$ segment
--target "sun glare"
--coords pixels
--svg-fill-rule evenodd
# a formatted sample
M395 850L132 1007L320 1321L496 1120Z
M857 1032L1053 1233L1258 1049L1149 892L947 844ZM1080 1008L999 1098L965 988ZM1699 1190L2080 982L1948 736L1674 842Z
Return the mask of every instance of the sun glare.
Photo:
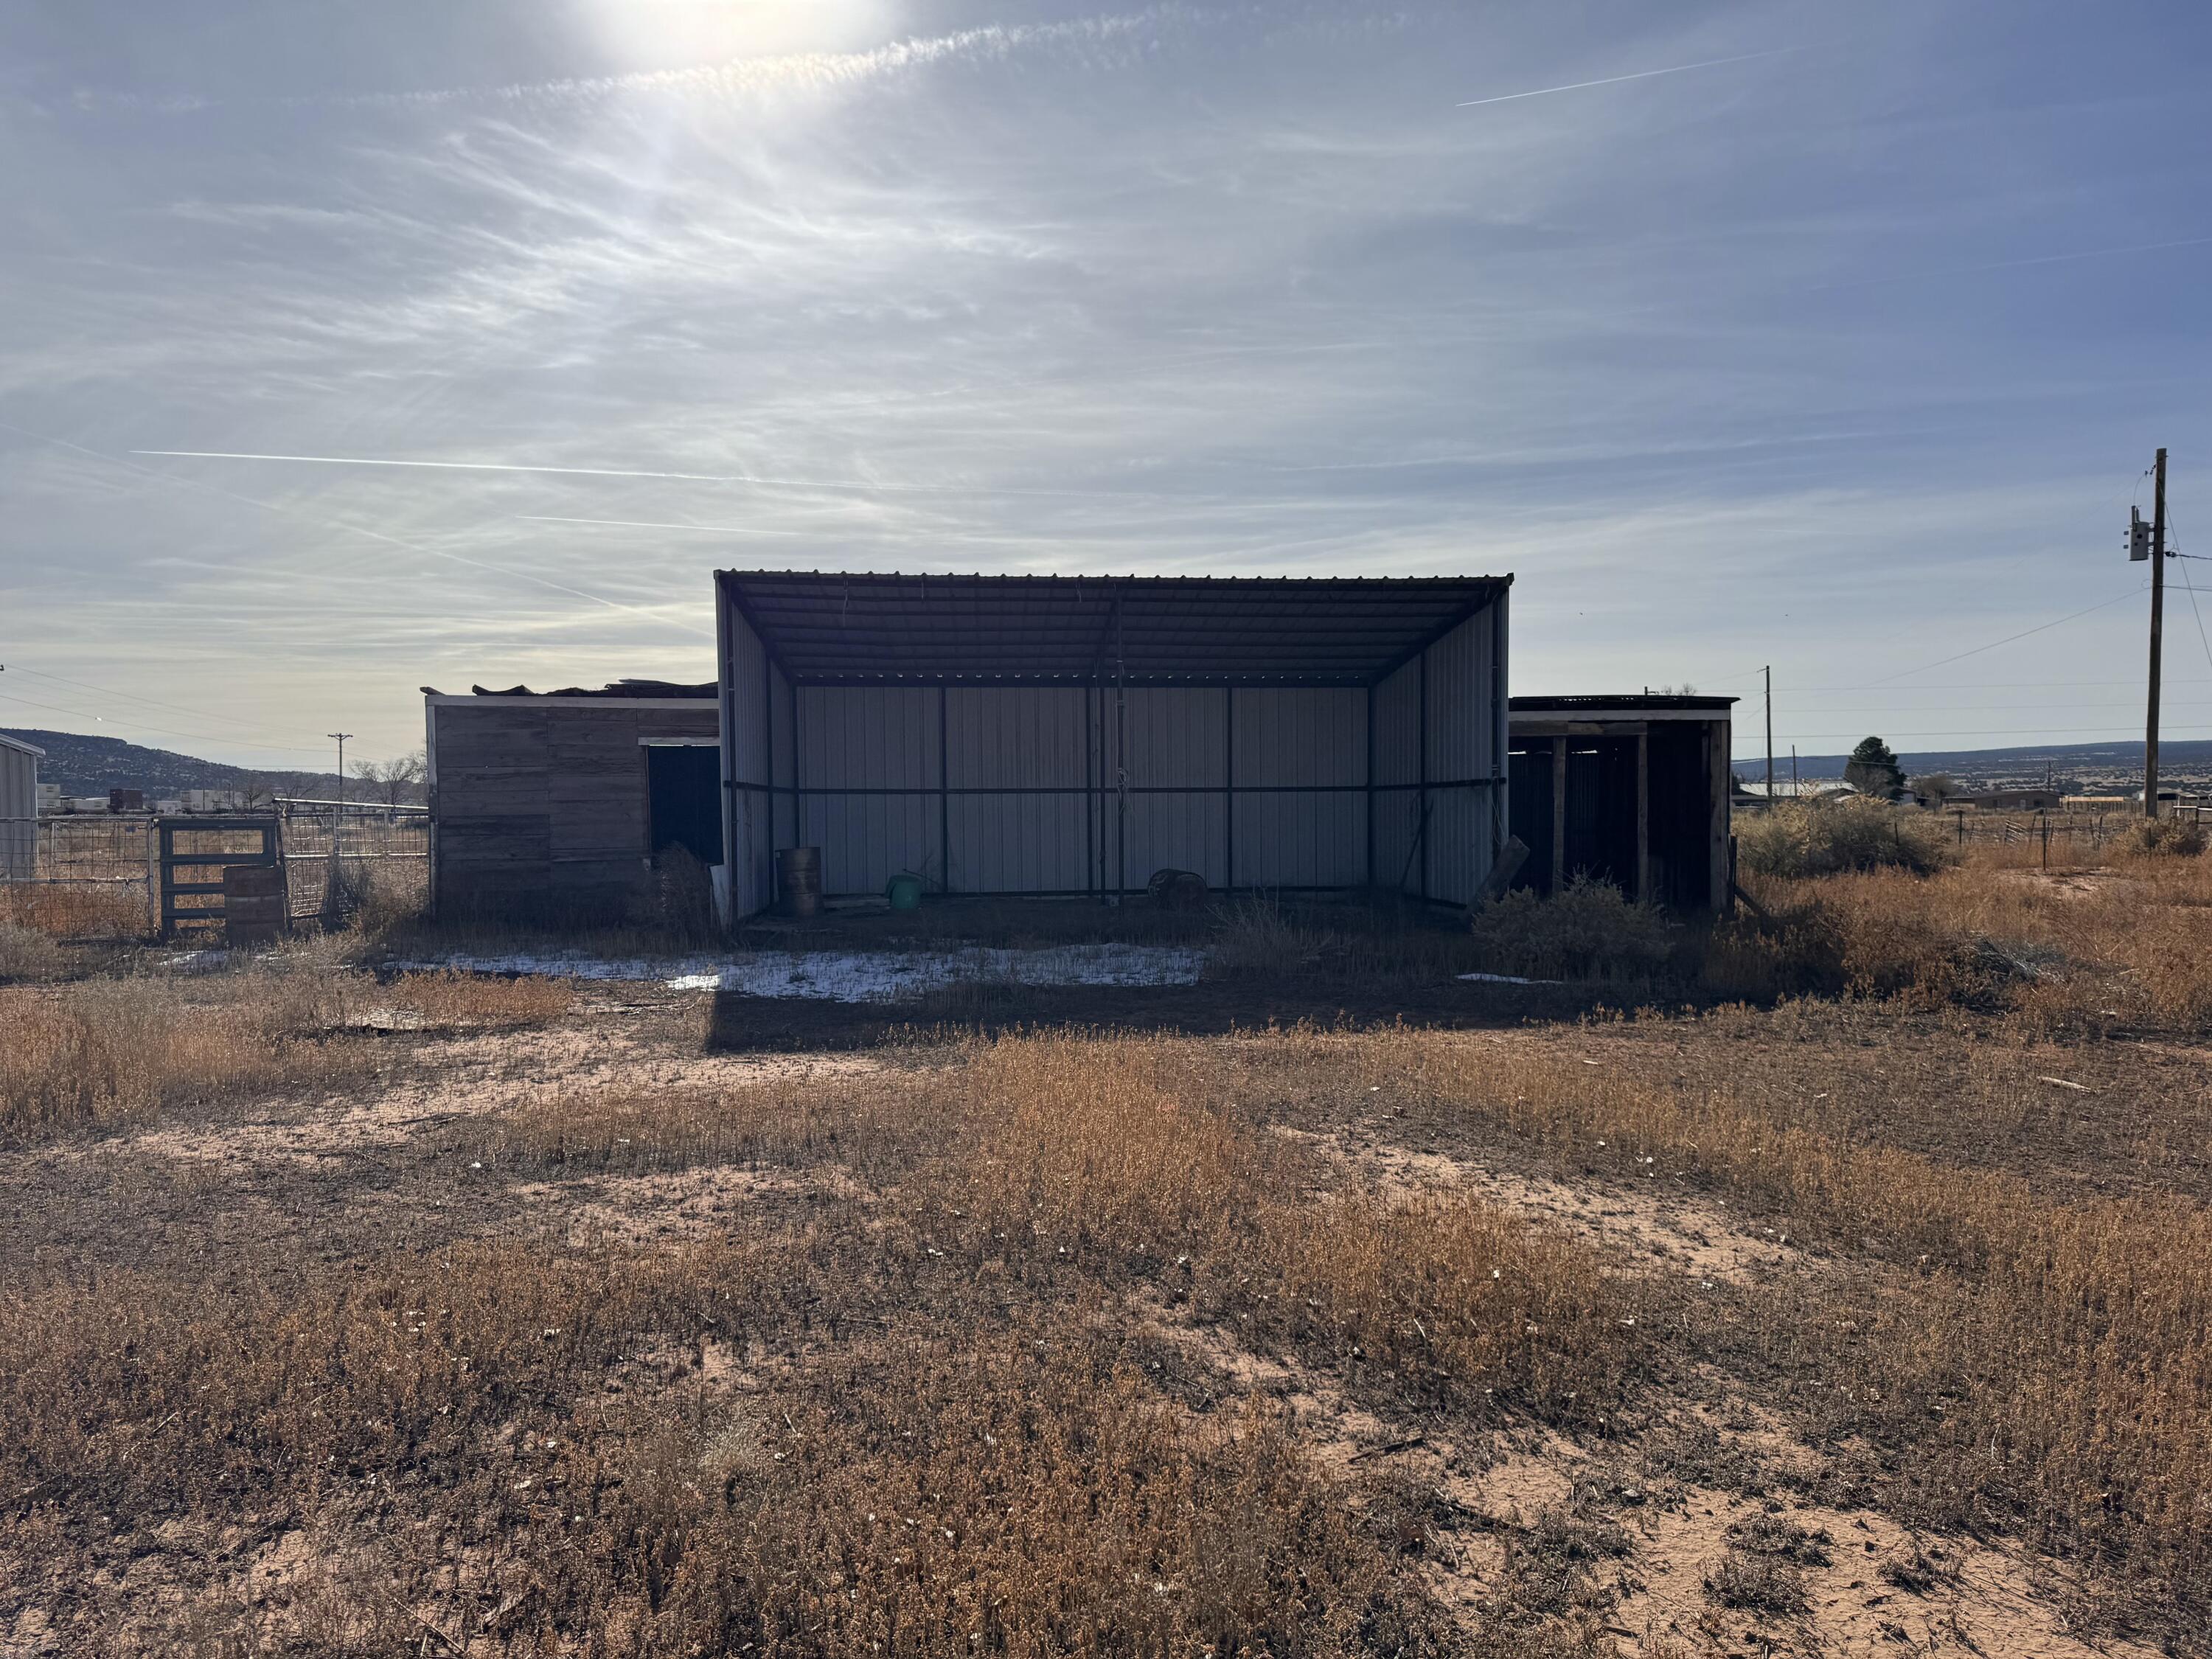
M679 69L745 58L804 52L847 51L881 43L896 19L895 0L577 0L589 28L623 70Z

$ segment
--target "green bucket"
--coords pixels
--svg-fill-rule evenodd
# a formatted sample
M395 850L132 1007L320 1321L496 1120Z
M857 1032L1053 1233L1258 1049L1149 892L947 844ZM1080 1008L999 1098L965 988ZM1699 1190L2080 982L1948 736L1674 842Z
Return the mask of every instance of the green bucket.
M885 888L885 896L890 908L896 911L911 911L920 908L924 892L924 884L921 878L911 872L902 872L891 877Z

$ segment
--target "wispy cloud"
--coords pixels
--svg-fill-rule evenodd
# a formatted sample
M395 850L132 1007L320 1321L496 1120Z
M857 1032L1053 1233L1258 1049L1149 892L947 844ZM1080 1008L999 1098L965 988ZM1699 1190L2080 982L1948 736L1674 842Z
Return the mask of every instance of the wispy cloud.
M35 618L43 668L157 699L186 679L195 704L260 730L270 709L394 749L419 742L416 685L708 673L708 572L732 550L797 567L1085 571L1516 571L1515 673L1528 690L1674 680L1781 641L1807 679L1840 684L2002 636L2097 601L2135 468L2196 414L2194 91L2133 24L2070 21L2051 8L2000 34L1916 0L1868 0L1840 33L1814 0L1547 9L1451 5L1140 8L1141 0L1008 0L854 4L780 38L820 48L673 70L550 24L542 0L365 12L340 54L325 10L210 1L150 13L131 58L65 8L23 50L0 21L0 54L47 106L6 128L0 418L76 447L0 435L0 633ZM2025 679L2020 653L2117 650L2136 623L2118 605L1966 664ZM62 92L120 81L145 99L198 92L189 119ZM625 0L594 0L591 15L640 37Z

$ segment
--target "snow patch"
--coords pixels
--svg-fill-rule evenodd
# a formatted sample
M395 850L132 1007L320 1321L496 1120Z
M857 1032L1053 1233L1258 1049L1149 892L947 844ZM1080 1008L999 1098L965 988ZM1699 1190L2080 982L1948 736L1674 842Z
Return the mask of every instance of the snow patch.
M722 991L763 997L821 1000L857 1003L909 1001L941 988L961 985L1142 987L1195 984L1204 964L1204 952L1195 949L1121 945L1081 945L1045 949L1018 950L971 946L933 953L849 951L750 952L732 956L668 959L599 957L571 952L459 955L390 964L399 971L448 970L627 981L659 981L673 989Z

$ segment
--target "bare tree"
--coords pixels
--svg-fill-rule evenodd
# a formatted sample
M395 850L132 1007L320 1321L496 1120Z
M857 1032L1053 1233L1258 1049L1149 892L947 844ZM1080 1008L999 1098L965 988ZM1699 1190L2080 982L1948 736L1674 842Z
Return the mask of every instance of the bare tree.
M419 750L383 763L367 761L357 763L353 769L356 777L383 793L387 806L415 803L426 771L425 755Z

